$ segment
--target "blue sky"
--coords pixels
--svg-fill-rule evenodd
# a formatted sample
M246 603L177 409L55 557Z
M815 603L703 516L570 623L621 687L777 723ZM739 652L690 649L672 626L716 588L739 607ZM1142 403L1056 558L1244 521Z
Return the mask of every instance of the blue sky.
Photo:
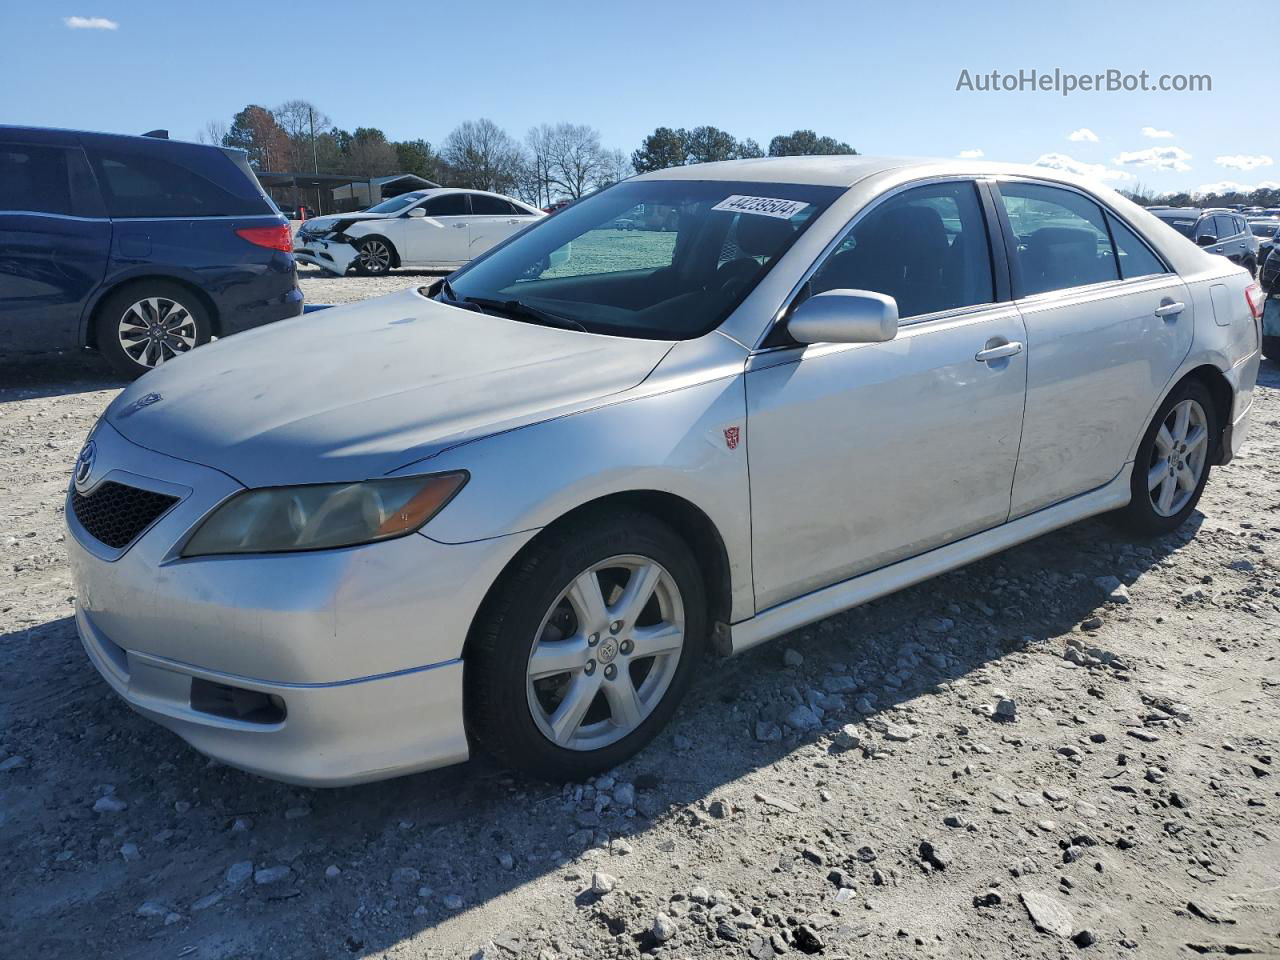
M1051 5L1021 2L949 3L812 0L716 2L685 0L432 3L385 0L376 3L324 0L278 8L235 0L202 3L149 0L58 0L58 4L0 1L6 82L0 89L0 122L137 132L167 126L176 137L193 138L209 119L228 119L248 102L271 106L296 96L311 99L341 127L379 126L393 139L422 137L436 144L460 121L485 115L519 136L536 122L568 120L598 127L606 144L630 152L653 127L712 124L765 145L773 135L806 126L845 140L864 153L948 156L979 149L990 159L1079 166L1121 188L1188 189L1229 181L1249 186L1280 181L1280 129L1267 105L1264 83L1274 88L1274 63L1245 43L1227 55L1241 35L1237 15L1223 10L1219 47L1200 43L1214 38L1214 16L1202 0L1083 0ZM1058 69L1077 72L1211 73L1213 92L980 93L955 90L963 68L973 74Z

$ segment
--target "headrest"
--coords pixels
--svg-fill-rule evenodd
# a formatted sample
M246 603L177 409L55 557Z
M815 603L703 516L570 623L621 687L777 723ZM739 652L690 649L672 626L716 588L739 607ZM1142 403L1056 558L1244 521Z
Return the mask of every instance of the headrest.
M777 253L789 240L794 230L789 222L776 218L753 214L741 214L737 222L736 229L736 242L740 252L749 257L763 256L768 257Z

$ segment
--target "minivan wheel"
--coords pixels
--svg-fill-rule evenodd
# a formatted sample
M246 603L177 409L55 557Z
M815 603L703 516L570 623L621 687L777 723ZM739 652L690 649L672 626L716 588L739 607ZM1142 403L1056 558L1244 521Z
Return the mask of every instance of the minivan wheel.
M378 276L388 274L393 264L394 258L390 242L377 237L371 237L361 241L358 247L355 267L358 274L368 276Z
M102 304L97 313L95 334L98 349L120 375L133 379L207 342L211 333L210 319L204 306L190 289L176 283L158 280L133 284L112 293Z
M1197 380L1188 380L1176 387L1162 404L1139 445L1131 479L1131 503L1117 514L1128 528L1142 536L1160 536L1175 530L1187 519L1198 503L1210 473L1213 448L1218 436L1217 416L1209 390Z
M680 537L662 522L644 513L624 512L586 516L538 541L495 591L477 622L464 662L469 728L485 749L506 765L551 781L576 781L615 766L634 755L667 723L690 683L706 637L706 604L703 583L695 558Z

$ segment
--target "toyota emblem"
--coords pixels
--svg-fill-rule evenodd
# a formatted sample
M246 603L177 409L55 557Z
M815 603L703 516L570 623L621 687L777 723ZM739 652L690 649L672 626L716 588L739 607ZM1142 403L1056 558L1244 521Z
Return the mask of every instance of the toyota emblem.
M74 480L76 487L82 489L86 487L93 471L96 455L96 442L90 439L81 449L76 460L74 470Z

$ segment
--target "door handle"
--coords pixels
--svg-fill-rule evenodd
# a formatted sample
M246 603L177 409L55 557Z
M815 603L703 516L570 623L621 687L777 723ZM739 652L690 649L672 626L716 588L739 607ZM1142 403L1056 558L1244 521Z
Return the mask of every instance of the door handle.
M1012 341L1005 342L989 346L978 352L973 359L979 362L990 362L1011 357L1022 352L1023 346L1022 342Z
M452 226L457 229L461 229L466 227L466 223L456 223Z
M1181 314L1185 309L1185 304L1181 302L1176 301L1166 298L1154 311L1155 316L1162 318L1175 318Z

